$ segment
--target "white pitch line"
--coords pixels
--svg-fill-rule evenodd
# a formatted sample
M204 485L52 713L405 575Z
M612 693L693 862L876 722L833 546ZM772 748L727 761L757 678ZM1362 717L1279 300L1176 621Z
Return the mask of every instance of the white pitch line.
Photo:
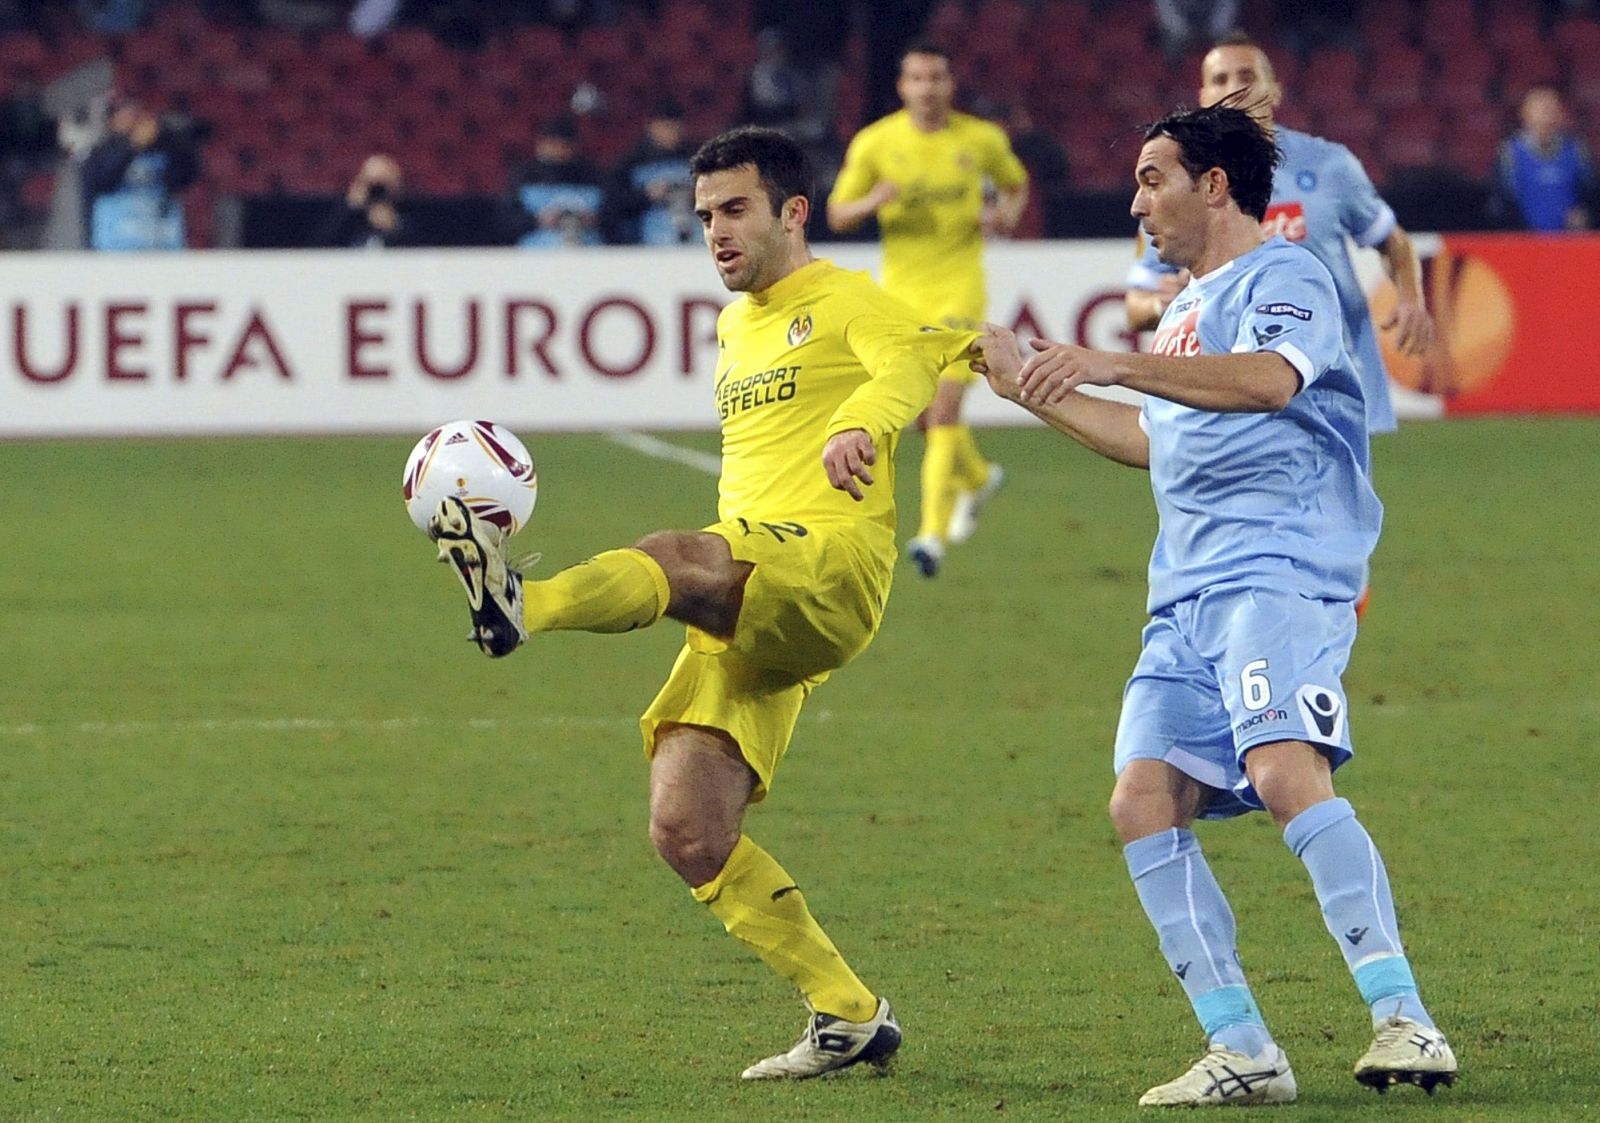
M624 430L610 433L609 437L613 442L650 457L678 463L714 476L720 476L722 465L719 456L679 446L639 432Z

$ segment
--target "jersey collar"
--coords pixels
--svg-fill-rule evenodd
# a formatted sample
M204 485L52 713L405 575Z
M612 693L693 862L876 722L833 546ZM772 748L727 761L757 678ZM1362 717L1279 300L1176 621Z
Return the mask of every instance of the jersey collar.
M763 291L747 293L750 303L759 307L775 304L782 304L806 287L823 269L832 267L832 263L829 259L817 258L792 272Z

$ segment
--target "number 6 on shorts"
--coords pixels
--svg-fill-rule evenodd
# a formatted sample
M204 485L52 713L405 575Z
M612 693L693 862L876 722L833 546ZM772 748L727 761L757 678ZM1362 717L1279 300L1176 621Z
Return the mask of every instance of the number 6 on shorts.
M1272 695L1270 682L1264 673L1268 668L1268 659L1257 659L1248 663L1243 667L1240 677L1243 704L1247 710L1254 712L1263 709L1269 705Z

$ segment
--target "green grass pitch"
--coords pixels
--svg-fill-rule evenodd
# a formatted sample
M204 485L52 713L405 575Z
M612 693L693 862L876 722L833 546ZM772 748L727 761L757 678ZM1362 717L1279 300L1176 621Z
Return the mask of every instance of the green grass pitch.
M879 642L813 697L773 792L746 825L798 877L815 911L870 985L893 998L908 1039L890 1076L858 1072L796 1085L741 1085L741 1066L790 1043L804 1019L797 997L724 934L649 849L637 716L663 677L682 634L674 625L626 637L553 636L495 664L472 650L458 587L402 513L398 481L410 438L0 443L9 517L0 577L5 663L0 688L0 1115L5 1120L800 1119L1133 1119L1136 1095L1193 1060L1200 1038L1140 911L1104 813L1120 687L1136 653L1153 516L1144 475L1104 463L1046 431L985 433L1011 482L935 583L902 569ZM1303 873L1263 816L1200 829L1239 916L1242 956L1301 1083L1297 1120L1576 1121L1600 1108L1600 896L1594 811L1600 792L1600 562L1599 420L1472 420L1411 426L1375 449L1389 523L1375 563L1375 598L1348 676L1358 757L1339 779L1385 852L1423 994L1457 1046L1463 1078L1431 1100L1409 1087L1379 1099L1348 1075L1370 1032ZM713 518L712 479L591 436L532 436L544 487L530 542L553 568L663 526L695 527ZM902 452L903 522L912 519L919 437Z

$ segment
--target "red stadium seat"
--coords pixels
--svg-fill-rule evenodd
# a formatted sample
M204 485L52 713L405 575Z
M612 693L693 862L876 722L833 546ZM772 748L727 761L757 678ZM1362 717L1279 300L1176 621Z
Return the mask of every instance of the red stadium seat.
M1368 72L1366 95L1375 106L1388 109L1404 109L1422 102L1427 81L1427 60L1418 50L1407 48L1389 51L1374 58Z
M1353 151L1358 147L1369 148L1379 132L1380 124L1378 111L1368 103L1322 112L1316 118L1315 131L1324 137L1350 147Z

